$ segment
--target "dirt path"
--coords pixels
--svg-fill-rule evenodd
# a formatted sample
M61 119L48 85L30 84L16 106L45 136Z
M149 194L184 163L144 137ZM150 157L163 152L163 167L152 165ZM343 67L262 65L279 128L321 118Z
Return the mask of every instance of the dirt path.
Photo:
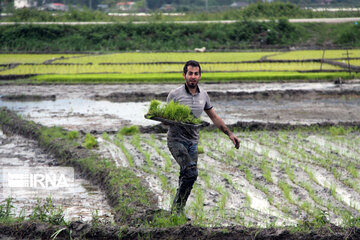
M115 24L119 24L116 22L0 22L0 25L19 25L17 24L24 25L32 24L45 25L96 25ZM336 23L353 22L360 21L360 18L356 17L351 18L321 18L299 19L289 19L289 22L296 23L314 22L315 23ZM186 24L210 24L214 23L229 24L235 23L240 21L234 20L211 20L207 21L168 21L165 23ZM153 22L145 21L133 21L132 24L148 24ZM271 20L256 20L254 21L264 22Z

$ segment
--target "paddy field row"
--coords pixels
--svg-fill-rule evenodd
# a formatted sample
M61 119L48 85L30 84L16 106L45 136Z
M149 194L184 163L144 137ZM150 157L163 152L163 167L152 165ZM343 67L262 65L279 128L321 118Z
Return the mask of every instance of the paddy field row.
M18 77L34 75L31 80L35 82L67 82L71 83L82 82L149 82L174 81L173 73L181 73L184 62L190 59L195 59L202 63L203 80L211 82L215 81L262 80L289 80L293 79L310 80L335 79L341 77L345 79L357 77L358 73L360 50L325 50L277 52L273 51L265 52L207 52L203 53L177 52L138 53L140 52L104 54L0 54L0 75L4 80L9 76L20 76ZM337 65L331 62L321 60L334 60L344 65ZM349 63L352 69L348 68Z

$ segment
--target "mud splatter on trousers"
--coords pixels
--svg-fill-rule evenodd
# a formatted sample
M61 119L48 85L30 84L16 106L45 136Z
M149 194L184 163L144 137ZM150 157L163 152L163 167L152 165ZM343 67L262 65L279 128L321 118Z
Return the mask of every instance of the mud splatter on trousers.
M198 145L193 143L189 141L188 142L182 141L172 141L168 140L168 147L172 155L177 162L180 166L179 186L176 193L172 206L171 211L175 211L178 213L183 213L187 200L191 192L193 185L197 179L198 173L197 167L198 151Z

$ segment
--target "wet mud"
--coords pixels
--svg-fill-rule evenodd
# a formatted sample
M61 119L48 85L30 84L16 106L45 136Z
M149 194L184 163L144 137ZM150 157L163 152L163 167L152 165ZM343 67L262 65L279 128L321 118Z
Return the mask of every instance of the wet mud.
M98 187L92 186L90 182L76 174L74 177L74 181L68 191L37 191L36 195L25 189L16 191L10 195L6 194L5 190L1 189L0 204L4 204L8 196L13 198L12 204L15 208L15 215L23 214L25 217L32 213L39 200L44 202L46 198L51 197L53 204L61 208L64 212L65 220L76 220L91 221L93 214L97 213L100 217L112 222L112 214L110 206L107 203L104 195ZM25 168L35 168L39 169L44 168L59 166L59 164L55 158L38 147L37 141L24 138L18 135L4 134L0 129L0 168L5 171L7 167L14 169L18 169L19 173L23 172ZM0 176L0 180L4 179Z
M158 228L152 229L136 228L132 227L124 228L114 226L102 225L94 227L89 224L81 222L72 222L69 227L65 228L58 234L56 239L147 239L188 239L192 240L209 239L214 239L234 240L243 239L248 240L257 239L261 240L274 239L287 239L291 240L300 239L306 240L310 239L327 240L343 239L354 240L360 238L360 229L349 229L345 230L332 225L327 226L317 231L311 231L307 233L301 232L291 233L288 229L277 228L265 229L247 228L239 226L218 228L209 228L193 226L190 224L174 228ZM7 239L33 239L37 238L46 239L50 239L53 233L60 229L58 227L35 222L15 223L10 226L4 226L0 224L1 237L3 236Z

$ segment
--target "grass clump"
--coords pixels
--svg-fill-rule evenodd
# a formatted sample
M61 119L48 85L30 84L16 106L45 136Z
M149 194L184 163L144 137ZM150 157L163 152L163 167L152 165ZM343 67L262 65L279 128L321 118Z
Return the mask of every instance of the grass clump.
M97 146L98 145L97 141L95 137L89 133L87 133L84 141L84 147L88 149L91 149Z
M77 131L71 131L67 133L67 138L71 140L79 138L79 132Z
M121 128L119 132L120 135L134 135L139 133L139 129L138 126L132 126L128 127L124 126L126 127Z
M151 227L173 227L182 225L187 223L187 220L185 214L181 214L177 215L178 214L174 213L169 216L165 213L161 212L157 214L156 214L152 220L148 222L148 225Z
M202 120L197 118L192 115L190 107L187 106L179 103L172 100L167 104L162 104L160 101L156 100L151 100L150 105L148 113L148 118L155 117L159 117L179 122L194 124L201 124Z
M38 199L37 204L34 209L31 215L30 214L30 219L35 220L39 220L43 222L45 222L56 225L66 225L66 223L63 210L59 207L55 206L50 196L49 198L46 198L45 202Z

